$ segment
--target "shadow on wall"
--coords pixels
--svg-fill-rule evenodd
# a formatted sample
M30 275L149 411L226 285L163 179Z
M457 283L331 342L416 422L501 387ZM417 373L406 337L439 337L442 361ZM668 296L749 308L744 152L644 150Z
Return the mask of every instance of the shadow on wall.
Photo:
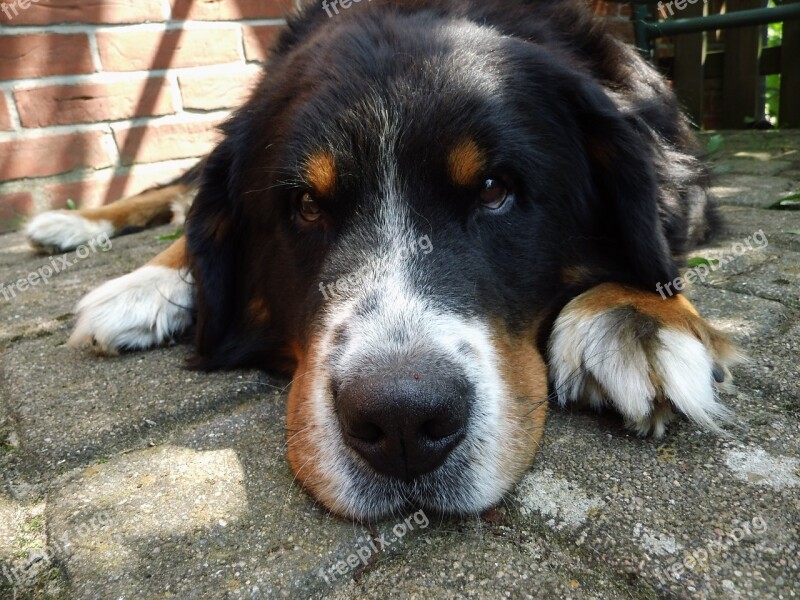
M63 90L38 109L34 122L21 116L22 124L12 122L6 104L16 101L18 107L23 93L32 87L39 89L46 87L76 88L79 96L82 82L60 81L18 85L16 80L79 76L89 88L86 77L104 70L93 55L93 33L51 27L52 23L97 25L128 22L119 14L139 14L131 23L145 20L142 16L147 9L132 0L120 3L96 0L90 3L57 6L34 3L14 13L6 1L11 19L0 11L0 23L8 34L0 35L0 83L6 82L5 91L0 88L0 131L5 131L0 140L0 183L16 182L0 194L0 231L16 226L38 206L63 206L68 197L77 200L93 195L98 204L112 202L139 184L131 170L131 166L153 162L145 158L149 138L141 127L132 127L121 134L104 131L58 131L52 127L91 122L86 120L70 121L64 117ZM176 57L185 41L183 22L199 19L206 21L241 21L242 31L259 30L250 23L266 18L273 18L294 4L294 0L251 2L243 0L170 0L172 9L169 30L159 35L155 47L143 48L147 64L136 68L140 72L166 71L178 67ZM135 94L122 99L131 118L162 115L157 106L172 95L170 77L148 76L136 89ZM272 35L254 35L248 41L262 50L252 58L248 49L244 64L262 62L272 43ZM52 191L36 178L55 177L67 174L62 186L70 190ZM107 150L109 144L115 144L120 160L115 165ZM101 190L93 176L100 169L110 177L103 180ZM98 98L69 98L65 100L90 100L102 103L104 99L98 91ZM34 202L31 192L38 192L39 202ZM79 176L77 170L84 170L88 178Z

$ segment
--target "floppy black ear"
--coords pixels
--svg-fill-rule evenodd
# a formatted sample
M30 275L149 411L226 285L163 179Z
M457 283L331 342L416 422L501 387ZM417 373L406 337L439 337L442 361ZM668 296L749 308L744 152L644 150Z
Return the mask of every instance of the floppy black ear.
M274 368L273 362L282 360L279 354L280 338L269 326L268 319L254 324L247 310L254 303L247 298L253 287L248 280L246 253L247 228L241 197L245 180L247 154L236 149L252 147L249 135L252 129L246 121L233 119L225 128L226 137L207 159L201 179L200 188L187 217L185 231L192 272L196 287L196 355L189 362L190 367L202 370L249 367ZM259 305L259 310L268 315L267 306Z
M577 99L576 109L597 192L605 210L611 210L606 222L615 227L636 282L646 288L655 290L656 283L671 281L678 276L678 270L671 253L659 214L659 187L651 144L646 138L650 133L644 124L639 132L635 116L626 116L620 112L600 85L582 77L577 82L577 89L572 97Z
M196 287L197 309L197 322L196 345L198 356L190 363L197 368L212 368L217 350L231 329L235 303L236 278L235 265L237 237L234 233L235 221L235 209L229 189L229 175L233 164L232 145L226 138L206 160L198 193L187 216L185 234Z

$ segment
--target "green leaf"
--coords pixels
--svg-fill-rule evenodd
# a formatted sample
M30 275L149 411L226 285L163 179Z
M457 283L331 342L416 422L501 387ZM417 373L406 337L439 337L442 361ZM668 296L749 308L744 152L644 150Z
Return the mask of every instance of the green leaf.
M709 156L717 152L723 147L724 143L724 139L723 135L719 134L715 134L709 138L707 145L707 152Z
M777 210L800 210L800 192L788 196L777 200L767 207L768 209Z
M156 239L161 242L174 241L182 237L183 233L183 229L179 228L174 232L170 234L166 234L158 237Z
M69 210L77 210L77 208L78 208L76 204L72 199L68 199L66 202L66 208Z
M695 268L702 265L711 266L718 264L720 262L716 259L709 259L702 257L690 257L687 262L689 268Z

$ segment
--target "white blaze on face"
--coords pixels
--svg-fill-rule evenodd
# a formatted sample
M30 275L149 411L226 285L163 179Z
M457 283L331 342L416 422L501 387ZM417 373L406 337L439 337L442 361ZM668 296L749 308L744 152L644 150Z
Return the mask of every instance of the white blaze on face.
M513 483L500 465L504 445L513 433L501 409L509 394L499 373L499 361L488 326L474 319L444 311L421 289L415 288L412 270L424 269L426 253L420 251L420 241L426 234L415 230L410 220L394 167L389 167L386 174L379 212L369 238L375 242L359 257L353 256L353 269L358 273L343 290L326 301L318 346L308 375L315 381L306 383L313 409L309 412L316 422L311 425L317 472L325 475L328 497L336 497L338 511L360 517L386 514L408 502L447 512L472 512L494 504ZM475 391L465 437L440 468L408 484L378 475L345 444L331 396L331 383L383 372L385 367L433 365L436 359L459 369ZM358 310L363 303L369 303L369 310ZM436 377L435 370L426 374L426 378ZM393 158L383 164L394 165Z

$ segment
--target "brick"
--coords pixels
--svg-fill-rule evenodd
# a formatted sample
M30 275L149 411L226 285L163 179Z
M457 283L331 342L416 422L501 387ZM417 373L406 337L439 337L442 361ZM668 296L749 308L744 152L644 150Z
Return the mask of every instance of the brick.
M68 200L72 200L80 208L95 208L122 198L136 194L158 184L166 183L176 178L184 172L186 168L167 167L158 170L148 169L147 174L135 169L130 174L114 176L110 173L99 178L88 179L76 182L51 184L43 187L43 191L50 198L49 207L53 209L65 208Z
M620 17L629 18L631 15L631 4L626 2L618 2L603 0L593 0L589 2L590 7L596 16L603 17L616 18Z
M246 74L236 76L224 77L181 76L178 80L184 108L190 110L214 110L236 108L246 101L259 75Z
M34 78L46 76L73 74L86 74L95 72L90 53L88 37L84 34L32 34L28 35L0 35L0 80L23 78Z
M98 32L97 38L102 65L107 71L126 71L162 69L211 65L236 62L241 60L237 31L233 28L210 30L174 30L165 32L145 31L123 31L117 30Z
M38 138L18 139L6 142L0 142L0 180L6 181L19 178L48 176L66 172L82 167L99 168L107 167L111 164L108 154L103 146L103 132L84 132L67 135L56 135Z
M632 44L635 40L633 25L631 21L625 20L612 20L608 19L607 25L612 34L618 39L624 42Z
M282 17L294 9L294 0L171 0L172 12L172 18L178 20L189 20L212 21L250 19L277 18Z
M32 195L28 192L18 192L14 193L0 194L0 232L5 232L17 229L24 218L30 216L33 212L34 205Z
M145 116L159 116L175 113L170 90L170 83L163 78L152 78L138 81L103 84L87 84L43 87L17 91L14 95L22 124L26 127L43 127L57 125L117 120Z
M10 11L13 18L9 21L4 14L0 13L0 20L5 25L47 25L63 23L119 24L164 21L164 15L161 0L75 0L66 2L43 3L32 3L27 10L19 10L16 16Z
M126 165L163 161L183 158L202 157L209 153L219 139L219 134L216 128L222 120L207 121L131 127L127 126L112 126L120 152L122 163Z
M70 199L80 208L95 208L109 202L124 197L124 180L109 177L102 180L84 180L76 182L51 184L43 187L43 192L49 196L49 208L54 209L65 208Z
M614 18L622 15L622 5L618 2L599 0L594 3L594 12L597 16Z
M273 46L281 29L280 26L245 26L243 29L243 34L245 50L245 56L248 61L264 62Z
M0 91L0 131L9 131L13 129L10 113L8 105L5 94Z
M611 15L609 2L602 0L595 0L592 4L593 11L596 16L600 16L602 17Z

